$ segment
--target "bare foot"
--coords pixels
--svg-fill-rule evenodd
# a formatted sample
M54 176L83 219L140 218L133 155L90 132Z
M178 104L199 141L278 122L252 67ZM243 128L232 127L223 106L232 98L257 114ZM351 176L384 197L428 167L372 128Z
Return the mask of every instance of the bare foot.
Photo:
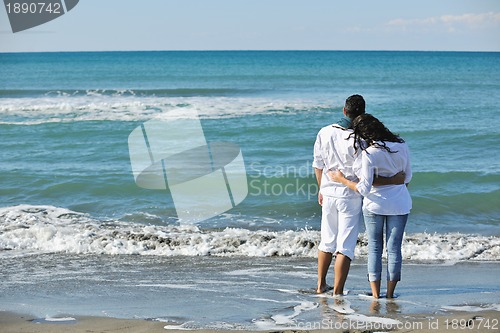
M334 289L331 286L327 285L319 287L318 287L316 291L317 294L321 294L331 290Z

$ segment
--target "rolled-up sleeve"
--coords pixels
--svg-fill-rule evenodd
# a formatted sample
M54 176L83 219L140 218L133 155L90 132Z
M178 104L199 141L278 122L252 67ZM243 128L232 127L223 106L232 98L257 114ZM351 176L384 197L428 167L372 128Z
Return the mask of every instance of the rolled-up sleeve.
M408 149L406 145L406 166L404 171L405 173L405 184L411 183L410 182L412 178L412 172L410 160L410 154Z
M321 145L322 145L320 136L318 133L314 146L313 160L312 164L313 168L319 169L323 170L325 166L323 158L321 154Z
M369 157L365 150L363 151L361 157L361 166L358 172L359 181L356 186L357 190L361 195L366 196L371 190L374 177L374 169L371 162Z

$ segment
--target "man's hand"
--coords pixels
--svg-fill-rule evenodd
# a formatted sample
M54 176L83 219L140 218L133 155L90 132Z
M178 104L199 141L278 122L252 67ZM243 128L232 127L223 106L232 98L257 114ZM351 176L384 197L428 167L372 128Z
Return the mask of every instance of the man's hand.
M406 176L406 175L404 171L400 171L400 172L393 176L392 179L394 182L394 184L401 185L399 184L404 184L404 183Z
M323 203L323 195L320 193L318 193L318 202L321 207Z
M404 184L405 179L406 175L404 171L400 171L400 172L391 177L384 177L378 176L380 177L374 177L373 184L374 186L393 185L400 185Z

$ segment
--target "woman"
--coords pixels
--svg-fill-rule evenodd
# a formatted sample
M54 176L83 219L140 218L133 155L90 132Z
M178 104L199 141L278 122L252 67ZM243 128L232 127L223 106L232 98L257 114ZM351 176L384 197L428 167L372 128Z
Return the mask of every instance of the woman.
M408 147L404 140L390 131L376 118L368 113L357 117L353 122L355 149L361 149L362 152L356 162L355 171L359 179L357 183L346 179L340 170L328 172L329 177L334 181L339 182L363 195L363 212L368 238L368 277L374 298L379 298L382 270L383 231L386 227L387 267L387 298L393 298L397 282L400 281L402 261L401 247L404 230L411 207L411 198L406 186L412 178ZM405 184L401 185L372 186L374 176L390 177L401 171L405 173Z

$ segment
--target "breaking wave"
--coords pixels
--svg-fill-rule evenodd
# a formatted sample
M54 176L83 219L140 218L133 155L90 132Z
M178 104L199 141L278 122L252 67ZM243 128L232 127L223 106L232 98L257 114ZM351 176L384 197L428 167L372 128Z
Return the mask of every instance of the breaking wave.
M281 231L251 230L240 228L211 229L205 230L193 225L150 225L112 220L97 220L87 215L62 208L47 206L20 205L0 208L0 256L22 256L43 253L57 253L125 255L188 256L237 256L256 257L279 256L316 257L320 235L318 230L285 230ZM468 260L481 261L500 261L500 237L453 233L439 234L415 233L406 235L403 246L403 255L406 260L438 262L455 262ZM364 234L360 234L355 254L358 258L367 259L367 241Z

